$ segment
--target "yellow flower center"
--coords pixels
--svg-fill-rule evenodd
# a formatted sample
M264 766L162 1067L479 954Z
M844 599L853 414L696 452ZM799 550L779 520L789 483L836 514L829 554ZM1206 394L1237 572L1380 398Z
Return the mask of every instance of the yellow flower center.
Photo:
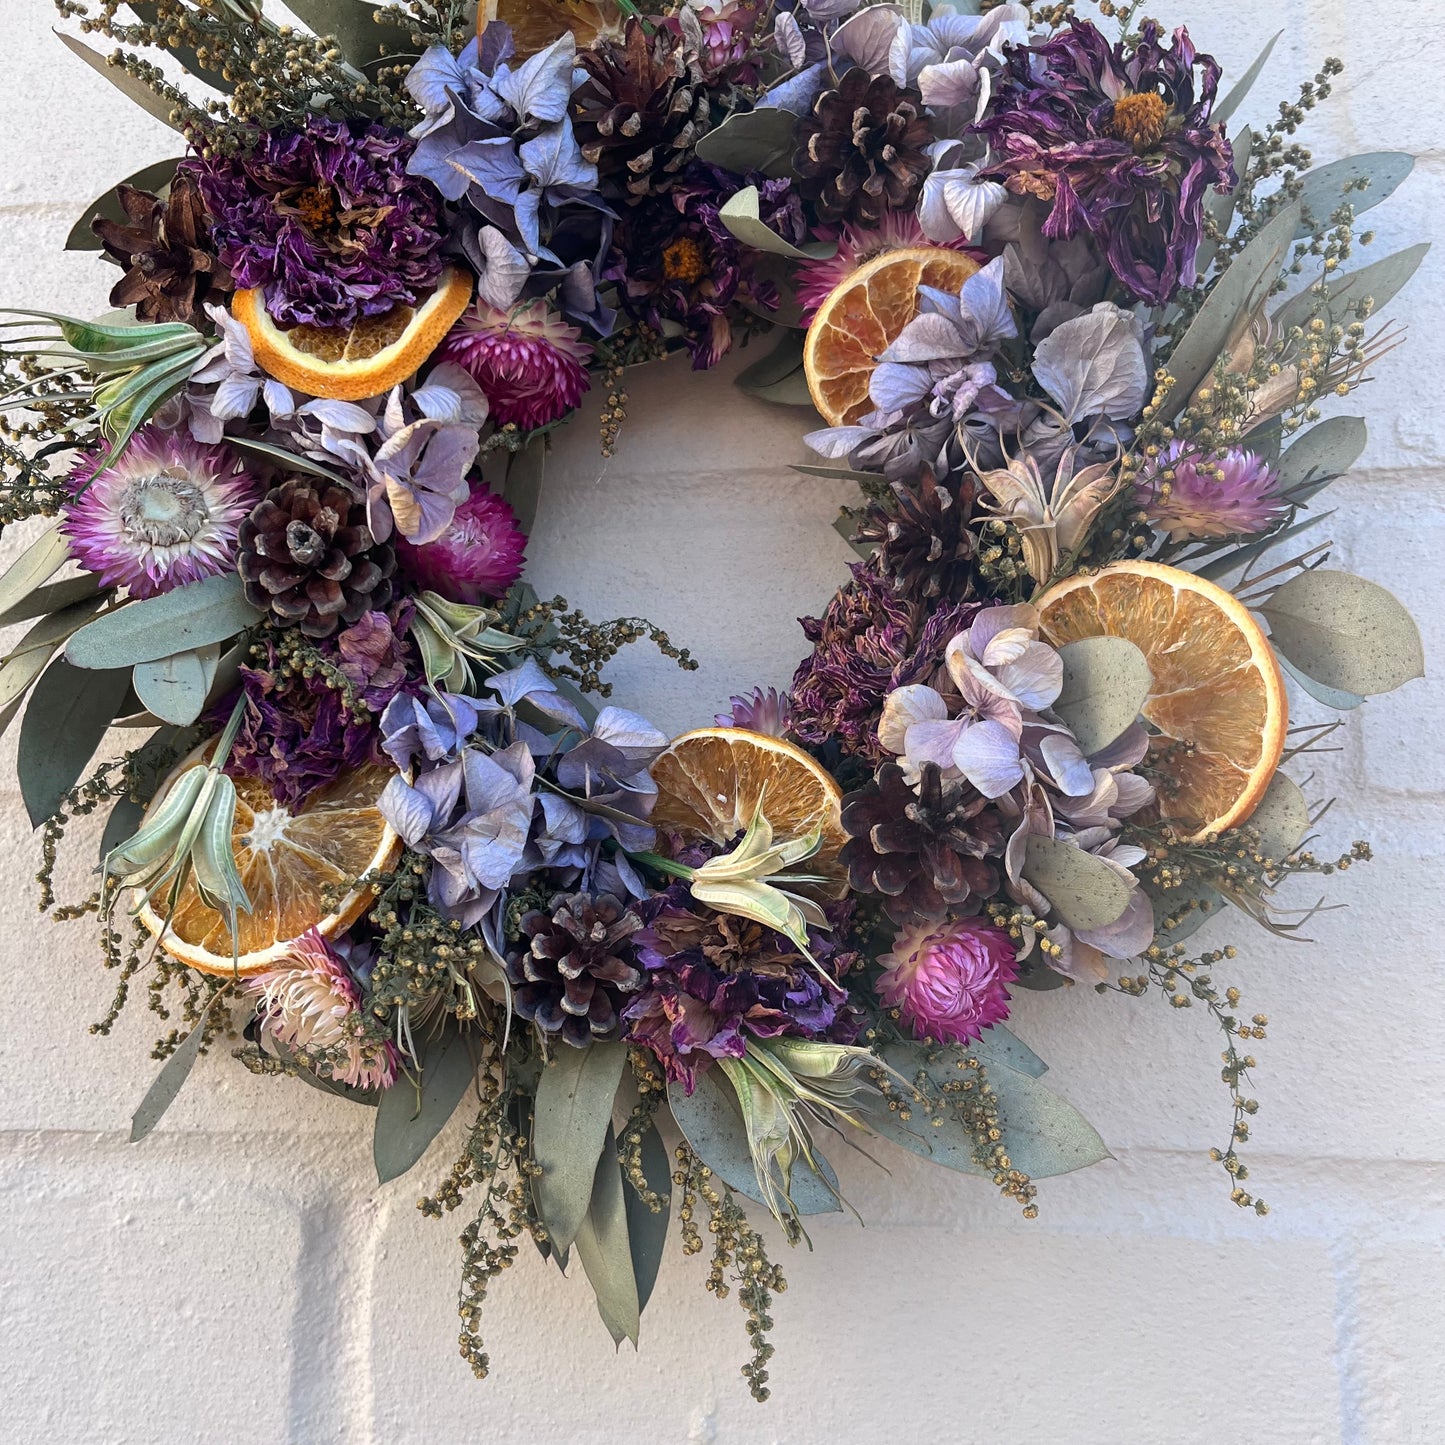
M1109 129L1115 137L1128 143L1136 152L1143 153L1155 146L1163 134L1172 111L1168 103L1157 93L1148 92L1124 96L1115 103Z
M680 237L664 248L662 255L663 273L666 279L691 284L700 280L708 270L702 247L693 237Z
M304 226L313 233L322 233L334 225L337 219L337 199L333 190L328 186L319 185L305 189L296 199L295 205Z

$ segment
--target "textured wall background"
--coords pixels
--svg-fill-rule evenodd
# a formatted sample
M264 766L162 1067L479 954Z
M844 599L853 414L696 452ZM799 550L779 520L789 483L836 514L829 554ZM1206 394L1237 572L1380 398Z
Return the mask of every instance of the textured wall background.
M838 1163L868 1228L834 1215L786 1263L791 1289L778 1300L773 1402L759 1408L743 1389L741 1311L704 1294L704 1264L670 1253L643 1328L644 1353L614 1355L585 1289L529 1255L494 1291L489 1329L494 1378L477 1385L454 1353L458 1217L437 1225L418 1216L414 1198L447 1168L460 1135L439 1141L414 1177L377 1189L370 1172L369 1115L306 1089L254 1079L224 1057L207 1058L157 1134L137 1148L124 1142L130 1114L150 1081L155 1020L134 1006L107 1041L86 1034L110 995L85 926L56 927L33 913L34 847L8 780L0 804L7 886L0 893L0 1438L19 1442L608 1442L1141 1442L1435 1442L1445 1437L1445 1388L1437 1358L1445 1311L1445 990L1439 987L1445 700L1431 681L1349 716L1343 753L1321 759L1312 791L1337 796L1329 838L1372 837L1379 861L1340 880L1310 948L1280 945L1245 925L1215 931L1243 945L1230 975L1272 1023L1260 1056L1251 1183L1273 1206L1266 1220L1236 1210L1204 1153L1228 1128L1216 1039L1203 1014L1081 992L1023 996L1015 1027L1053 1063L1052 1081L1094 1119L1117 1158L1043 1187L1039 1220L1023 1222L983 1186L885 1148L892 1178L847 1157ZM594 614L645 611L705 661L689 676L638 648L615 672L619 695L671 729L704 721L734 688L787 679L801 646L792 618L821 605L842 577L846 553L827 526L841 497L785 468L801 456L802 418L745 401L726 382L670 366L631 382L635 416L614 461L600 462L588 419L573 424L549 470L533 574ZM1396 147L1421 155L1414 178L1378 215L1377 255L1428 235L1445 210L1445 135L1439 108L1445 1L1160 4L1237 75L1275 28L1288 28L1246 118L1261 119L1329 54L1348 68L1312 135L1318 157ZM98 311L113 273L59 247L82 205L136 166L174 153L174 140L57 45L46 0L6 0L0 59L0 303ZM1362 467L1334 490L1340 555L1413 605L1436 674L1445 648L1437 561L1445 545L1444 252L1437 250L1395 311L1411 332L1362 397L1373 437ZM83 893L94 840L80 836L66 882Z

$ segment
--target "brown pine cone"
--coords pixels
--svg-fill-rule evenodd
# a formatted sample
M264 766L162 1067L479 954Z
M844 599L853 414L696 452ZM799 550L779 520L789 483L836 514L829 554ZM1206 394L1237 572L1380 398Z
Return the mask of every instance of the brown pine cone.
M504 964L512 989L512 1010L544 1031L576 1047L618 1037L620 1011L626 996L639 988L644 978L628 940L642 925L638 914L611 895L557 894L546 911L532 910L521 918L524 944L509 952Z
M698 139L710 128L711 83L698 56L684 41L660 26L650 37L639 19L628 20L623 41L603 37L576 58L590 78L572 94L573 129L586 159L597 165L603 195L630 204L671 189Z
M230 272L210 248L206 214L196 183L186 170L177 171L167 201L122 182L116 195L128 221L125 225L99 216L91 224L105 251L125 269L125 274L112 290L109 301L115 307L135 307L138 319L145 322L183 322L197 326L205 322L203 303L232 288Z
M391 601L395 556L391 545L377 545L365 520L365 503L337 484L318 484L292 477L270 491L239 526L238 566L248 601L297 626L307 636L322 639L371 610L384 608Z
M899 87L888 75L873 76L858 66L845 72L835 89L825 90L798 128L800 143L794 162L802 197L813 202L819 218L828 223L851 221L870 227L878 225L887 210L913 210L932 164L924 149L935 139L918 91Z
M996 808L966 781L944 783L936 764L923 764L917 790L909 786L899 765L890 761L879 768L873 781L843 799L842 824L850 836L841 853L853 891L881 895L887 915L898 924L942 917L949 911L981 902L996 892L1001 881L995 862L1005 847L1004 821Z
M915 481L890 483L891 499L875 500L869 503L855 540L876 545L879 564L892 581L895 589L911 601L966 600L974 594L976 538L969 526L978 489L977 478L968 473L959 481L940 484L927 470Z

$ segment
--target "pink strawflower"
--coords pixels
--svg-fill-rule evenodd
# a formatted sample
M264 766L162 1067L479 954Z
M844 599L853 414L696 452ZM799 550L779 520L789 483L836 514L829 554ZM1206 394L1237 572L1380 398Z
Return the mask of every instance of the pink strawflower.
M238 528L260 496L259 480L243 469L228 446L198 443L183 429L168 431L150 424L137 431L116 461L97 472L98 452L84 454L70 475L73 498L65 504L62 527L76 561L108 586L125 586L134 598L147 598L235 568Z
M838 234L838 251L826 260L804 261L795 270L796 292L804 321L809 320L832 291L864 264L887 252L912 247L936 247L940 244L929 239L912 211L888 210L877 227L865 228L846 221ZM962 237L946 244L948 249L966 249ZM826 228L818 228L819 237L830 238L832 233Z
M509 504L482 486L475 486L469 498L457 510L446 530L434 542L418 546L400 537L395 540L399 568L421 588L431 590L452 601L476 605L489 598L501 597L523 573L526 538Z
M593 347L582 341L579 329L569 325L540 298L504 312L481 300L463 316L437 350L438 359L459 363L477 382L489 401L492 419L500 426L514 423L524 433L552 423L577 407L590 385L586 369Z
M361 994L339 953L313 928L291 943L289 957L272 968L245 980L248 991L258 996L263 1031L293 1051L313 1057L321 1055L330 1066L330 1079L363 1090L391 1087L397 1076L398 1056L392 1043L362 1038Z
M891 950L879 958L885 970L878 982L878 995L886 1007L898 1009L916 1037L942 1043L963 1044L980 1037L984 1029L1008 1017L1009 985L1017 976L1015 946L1006 932L972 917L954 921L914 923L901 929Z
M1141 478L1140 500L1154 526L1167 532L1171 541L1252 534L1267 531L1286 518L1289 508L1278 492L1276 474L1258 454L1238 448L1202 455L1177 439Z

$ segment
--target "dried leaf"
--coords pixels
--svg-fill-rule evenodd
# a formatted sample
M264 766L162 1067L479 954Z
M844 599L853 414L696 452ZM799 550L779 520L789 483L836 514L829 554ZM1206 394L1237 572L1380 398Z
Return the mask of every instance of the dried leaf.
M27 616L21 609L30 595L58 571L69 558L68 541L53 523L29 545L0 578L0 613L5 623L22 620Z
M403 1076L380 1096L374 1134L373 1155L379 1181L385 1183L404 1174L422 1157L428 1146L453 1115L476 1075L476 1064L466 1034L450 1028L431 1036L422 1047L419 1087Z
M596 1168L589 1206L575 1237L576 1251L595 1294L598 1312L617 1346L625 1338L638 1344L640 1317L639 1290L633 1267L624 1184L617 1160L615 1136L609 1126Z
M794 175L793 159L797 149L796 130L799 118L787 110L769 107L761 107L751 111L733 113L698 142L694 150L697 159L740 175L756 170L772 180Z
M1263 855L1277 862L1285 859L1296 849L1309 830L1311 822L1310 808L1300 787L1285 774L1276 772L1264 796L1247 821L1248 826L1260 833L1260 850Z
M208 578L149 599L131 602L83 627L68 642L65 656L73 666L90 669L132 668L139 663L156 661L182 650L225 641L261 620L263 614L246 601L238 574L226 574Z
M1417 244L1365 266L1329 279L1323 296L1311 288L1292 297L1276 312L1272 320L1276 331L1285 332L1295 326L1305 326L1317 313L1329 324L1345 324L1350 318L1348 313L1367 298L1372 301L1371 315L1377 314L1400 292L1413 276L1430 248L1430 242Z
M55 34L66 47L118 89L130 100L167 127L179 131L183 128L171 119L172 105L143 82L118 65L111 65L105 57L64 32L56 30Z
M1077 846L1046 835L1036 834L1028 838L1023 876L1047 898L1055 914L1070 929L1089 930L1104 928L1121 918L1129 903L1131 891L1127 883L1105 862Z
M1281 456L1277 465L1277 484L1280 491L1295 501L1304 502L1316 495L1330 482L1351 468L1363 453L1368 437L1364 418L1334 415L1301 434Z
M1064 669L1062 690L1052 709L1069 726L1085 758L1103 750L1137 720L1152 686L1152 674L1141 649L1121 637L1097 636L1070 643L1059 650Z
M1374 152L1341 159L1308 172L1302 179L1299 201L1302 211L1294 239L1305 239L1319 225L1326 224L1342 204L1349 203L1356 217L1387 199L1410 174L1414 166L1414 156L1403 152Z
M736 193L720 210L719 218L732 235L744 244L765 253L783 256L793 260L812 259L825 259L836 252L836 242L810 242L800 248L785 240L762 221L759 209L759 192L755 186L748 186Z

